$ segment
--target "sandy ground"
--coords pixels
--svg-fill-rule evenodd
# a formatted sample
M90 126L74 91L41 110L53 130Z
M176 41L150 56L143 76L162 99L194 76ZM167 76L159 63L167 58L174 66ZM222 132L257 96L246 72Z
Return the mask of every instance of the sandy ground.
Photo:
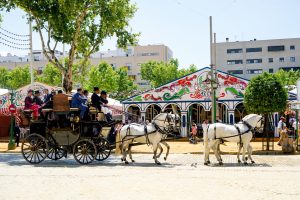
M84 166L77 164L71 156L66 159L55 161L46 160L38 165L31 165L24 161L20 154L1 153L0 158L0 200L23 199L68 199L72 200L79 199L144 199L148 200L167 199L182 199L186 200L193 199L240 199L247 200L279 199L300 200L300 155L254 155L256 164L247 166L236 163L236 157L232 155L223 155L224 165L220 166L213 164L209 166L203 166L203 156L199 154L171 154L167 162L161 160L163 165L159 166L155 165L150 154L134 154L136 162L125 165L121 163L119 156L112 156L104 162L94 162L90 165ZM212 156L211 160L214 164L216 159Z

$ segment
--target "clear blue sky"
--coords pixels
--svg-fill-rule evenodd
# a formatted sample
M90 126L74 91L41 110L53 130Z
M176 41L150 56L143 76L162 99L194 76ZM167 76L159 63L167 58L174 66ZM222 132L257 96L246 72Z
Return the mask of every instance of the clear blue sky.
M300 4L300 0L135 0L139 9L131 22L131 25L134 31L141 32L141 36L139 42L142 45L162 43L170 47L174 53L174 57L179 59L181 67L186 67L191 64L195 64L200 67L209 65L209 16L213 15L213 28L217 35L217 42L224 42L226 37L229 37L231 41L235 40L267 39L290 38L300 37L300 28L299 24L300 14L299 10ZM2 27L13 32L21 34L28 34L28 27L22 11L18 10L9 13L5 13ZM11 52L17 55L23 55L29 52L10 49L0 44L0 52ZM115 39L106 39L106 41L101 50L115 49ZM38 35L34 34L33 49L41 49ZM62 50L61 46L58 47Z

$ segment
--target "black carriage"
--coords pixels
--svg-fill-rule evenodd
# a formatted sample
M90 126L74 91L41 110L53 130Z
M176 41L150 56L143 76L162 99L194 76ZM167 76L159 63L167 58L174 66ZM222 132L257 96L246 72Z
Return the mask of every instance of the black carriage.
M49 109L42 109L41 112L42 118L38 120L30 120L32 110L24 110L24 117L28 119L29 135L23 140L21 149L24 159L30 163L37 164L48 158L52 160L58 160L67 156L68 153L72 153L76 161L82 164L88 164L95 160L102 161L108 158L114 146L110 145L106 137L114 124L106 122L103 113L99 112L96 108L90 107L88 115L88 120L79 120L79 108L71 108L69 103L70 97L64 94L56 94L53 99L53 108Z

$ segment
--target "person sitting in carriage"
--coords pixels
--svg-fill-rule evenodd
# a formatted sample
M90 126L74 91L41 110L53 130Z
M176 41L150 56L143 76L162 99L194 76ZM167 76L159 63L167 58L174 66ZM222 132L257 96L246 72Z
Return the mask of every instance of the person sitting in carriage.
M77 94L76 92L72 97L71 107L78 108L80 109L80 118L83 119L84 119L84 117L88 109L88 106L85 104L86 100L83 95L83 93L82 88L78 88L77 90Z
M102 111L105 115L108 122L111 122L112 120L112 114L111 110L106 107L106 105L108 102L107 97L107 93L104 91L101 92L101 96L99 96L100 91L98 87L94 87L94 92L92 96L91 95L92 106L96 108L100 111Z
M25 104L24 109L27 110L32 110L33 112L33 117L34 119L38 119L39 113L39 106L34 102L33 97L33 90L30 89L30 91L29 89L27 95L25 99Z

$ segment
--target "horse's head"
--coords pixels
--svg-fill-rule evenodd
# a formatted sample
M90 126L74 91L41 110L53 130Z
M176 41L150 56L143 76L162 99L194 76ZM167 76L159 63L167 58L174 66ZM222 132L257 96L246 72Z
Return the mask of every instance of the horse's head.
M261 115L253 114L248 114L250 115L246 115L243 119L243 120L241 121L246 122L254 129L260 129L263 125L264 121L263 123L263 117Z
M166 113L161 113L154 117L152 121L153 122L157 125L170 133L173 132L180 132L181 128L181 123L180 116L178 114Z

